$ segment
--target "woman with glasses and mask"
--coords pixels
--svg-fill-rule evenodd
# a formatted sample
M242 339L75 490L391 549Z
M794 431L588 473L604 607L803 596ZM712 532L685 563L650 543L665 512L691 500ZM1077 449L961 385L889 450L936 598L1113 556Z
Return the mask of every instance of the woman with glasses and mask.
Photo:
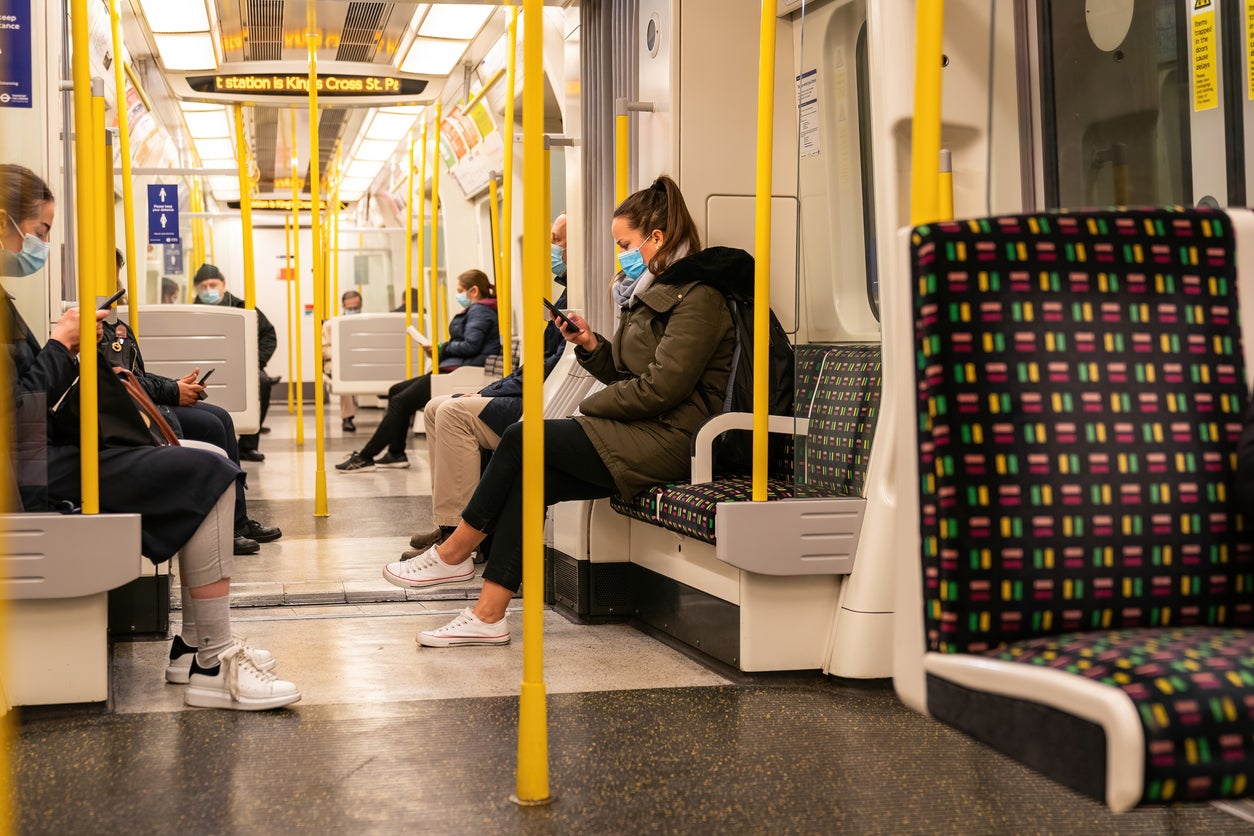
M171 645L165 681L186 685L185 702L193 706L245 710L279 708L301 699L295 686L274 676L275 658L267 651L251 647L232 636L229 607L232 554L234 486L242 471L225 457L209 451L177 446L103 447L99 452L100 511L104 513L138 513L142 515L142 551L153 563L161 563L179 554L184 626ZM17 438L21 500L25 511L76 508L81 504L80 450L77 429L66 431L63 422L54 422L50 405L70 403L78 396L79 309L71 309L53 326L49 340L41 346L6 293L0 299L0 312L7 337L14 404L19 414ZM55 198L46 183L28 168L0 163L0 272L6 284L40 273L47 259L48 239L55 215ZM97 311L97 340L106 311Z
M682 479L689 473L691 438L706 419L720 411L734 347L733 324L722 292L709 284L731 273L753 272L752 258L744 251L725 248L702 249L699 234L675 181L663 175L648 188L629 196L614 212L611 228L622 268L609 289L622 314L612 340L594 332L583 318L572 313L562 335L574 346L579 364L607 386L582 401L578 418L545 421L544 503L620 495L628 499L649 485ZM388 563L383 577L396 586L415 588L468 581L475 574L471 554L490 532L493 537L479 600L443 627L418 633L418 644L435 647L504 644L510 641L505 609L522 582L522 424L513 424L505 433L451 537L411 560Z

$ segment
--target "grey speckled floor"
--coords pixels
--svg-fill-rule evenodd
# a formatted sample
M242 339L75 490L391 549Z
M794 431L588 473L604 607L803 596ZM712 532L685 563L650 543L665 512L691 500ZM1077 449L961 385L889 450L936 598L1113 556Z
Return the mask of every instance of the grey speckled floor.
M1119 816L906 709L887 691L818 683L785 686L677 688L550 695L549 704L552 806L520 810L506 799L514 790L516 699L506 697L351 705L313 705L270 714L203 712L109 716L24 724L14 750L22 833L134 833L139 821L158 833L703 833L1220 834L1249 832L1249 825L1207 806L1147 809Z

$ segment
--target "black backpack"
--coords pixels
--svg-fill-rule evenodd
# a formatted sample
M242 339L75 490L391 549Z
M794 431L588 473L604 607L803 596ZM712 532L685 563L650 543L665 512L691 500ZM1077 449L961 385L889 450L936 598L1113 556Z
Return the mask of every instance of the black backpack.
M683 262L698 261L702 281L723 293L732 321L735 339L728 382L724 394L721 412L753 412L754 338L754 259L743 250L724 247L710 247ZM769 395L768 410L770 414L788 416L793 414L794 392L794 351L787 334L772 310L770 316L768 362ZM712 444L715 475L748 474L752 467L752 432L736 430L724 433ZM776 460L779 445L788 443L784 436L772 436L770 442L773 452L771 459Z

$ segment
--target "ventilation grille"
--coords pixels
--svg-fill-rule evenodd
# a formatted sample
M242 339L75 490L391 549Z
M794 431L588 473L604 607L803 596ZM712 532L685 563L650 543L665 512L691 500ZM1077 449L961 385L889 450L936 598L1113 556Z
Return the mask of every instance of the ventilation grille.
M282 26L285 0L246 0L243 30L245 34L244 55L246 60L268 61L281 59L283 40L283 30Z
M255 107L250 109L253 121L254 148L260 179L258 186L259 192L270 192L274 189L275 169L275 154L278 124L278 109L270 107Z
M343 109L320 110L318 127L319 143L319 155L320 189L325 190L328 180L330 162L334 155L335 145L341 134L350 111ZM307 171L304 189L306 193L310 192L310 184ZM365 5L379 5L377 4L361 4Z
M382 30L386 23L390 13L391 4L376 2L349 2L336 56L337 61L372 62L377 50Z

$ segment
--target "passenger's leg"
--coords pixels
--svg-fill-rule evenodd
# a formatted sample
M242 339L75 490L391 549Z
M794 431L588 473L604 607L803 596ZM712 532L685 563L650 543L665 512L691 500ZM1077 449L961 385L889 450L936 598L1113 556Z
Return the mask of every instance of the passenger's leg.
M405 453L405 443L416 412L430 400L430 375L423 375L397 384L389 389L387 410L375 432L359 454L363 459L372 460L386 448L396 457L403 457Z
M252 461L257 461L265 459L259 452L259 432L240 436L238 448L241 458ZM262 370L259 374L260 407L259 420L259 428L264 425L265 419L268 412L272 385L267 375Z
M342 419L349 420L355 418L357 407L356 396L352 395L342 395L340 399L341 415Z
M437 416L438 429L433 439L431 432L431 406L425 411L432 480L433 517L438 526L456 527L461 521L461 513L471 498L480 478L481 449L496 450L501 438L478 417L488 402L488 398L472 396L449 399L439 411Z
M219 407L205 403L186 407L176 406L171 409L182 426L186 438L212 444L223 450L233 463L239 464L239 449L230 415ZM246 528L248 521L246 510L244 479L236 482L234 494L234 523L236 532Z

